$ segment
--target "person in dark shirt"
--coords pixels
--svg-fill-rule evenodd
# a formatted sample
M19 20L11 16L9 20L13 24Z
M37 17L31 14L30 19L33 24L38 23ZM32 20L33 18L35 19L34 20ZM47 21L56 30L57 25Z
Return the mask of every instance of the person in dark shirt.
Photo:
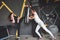
M14 14L12 12L8 17L9 21L11 21L15 28L15 30L19 30L18 31L18 37L19 39L19 35L20 25L20 18L18 16L14 16ZM15 31L15 32L16 32L17 31Z

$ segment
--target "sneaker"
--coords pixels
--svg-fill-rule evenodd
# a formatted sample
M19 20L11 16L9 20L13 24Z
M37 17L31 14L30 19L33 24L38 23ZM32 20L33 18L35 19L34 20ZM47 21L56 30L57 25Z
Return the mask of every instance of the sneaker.
M19 38L21 37L16 37Z
M39 40L43 40L43 38L39 38Z
M52 40L56 40L56 38L52 38Z
M20 40L20 37L17 37L16 40Z

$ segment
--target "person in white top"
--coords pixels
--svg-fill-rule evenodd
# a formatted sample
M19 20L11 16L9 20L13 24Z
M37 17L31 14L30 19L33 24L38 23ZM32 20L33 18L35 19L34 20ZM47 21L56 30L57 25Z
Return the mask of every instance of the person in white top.
M48 30L44 23L39 17L36 11L34 10L36 9L31 9L31 13L34 15L29 17L30 20L34 19L35 22L38 23L38 24L35 30L36 34L39 36L39 40L42 40L42 37L40 33L38 32L41 27L47 32L50 34L53 39L55 39L54 35Z

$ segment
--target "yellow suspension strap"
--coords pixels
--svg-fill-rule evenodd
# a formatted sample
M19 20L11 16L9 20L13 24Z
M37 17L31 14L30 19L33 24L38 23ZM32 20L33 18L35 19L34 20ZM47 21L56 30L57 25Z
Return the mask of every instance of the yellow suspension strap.
M3 3L0 7L1 10L3 6Z
M24 9L25 7L26 0L24 0L22 7L22 8L19 18L20 16L20 20L22 18ZM18 38L18 30L16 30L16 38Z
M23 12L25 7L26 1L27 0L24 0L22 7L21 13L20 14L20 18L22 18Z
M9 12L14 14L14 16L16 16L12 10L2 1L2 4L1 9L4 5L8 10Z

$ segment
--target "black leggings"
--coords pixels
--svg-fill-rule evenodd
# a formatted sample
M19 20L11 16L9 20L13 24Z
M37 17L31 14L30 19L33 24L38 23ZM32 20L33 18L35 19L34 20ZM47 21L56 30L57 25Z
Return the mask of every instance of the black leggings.
M18 30L18 38L20 34L19 35L20 31L20 27L19 23L15 23L15 31Z

